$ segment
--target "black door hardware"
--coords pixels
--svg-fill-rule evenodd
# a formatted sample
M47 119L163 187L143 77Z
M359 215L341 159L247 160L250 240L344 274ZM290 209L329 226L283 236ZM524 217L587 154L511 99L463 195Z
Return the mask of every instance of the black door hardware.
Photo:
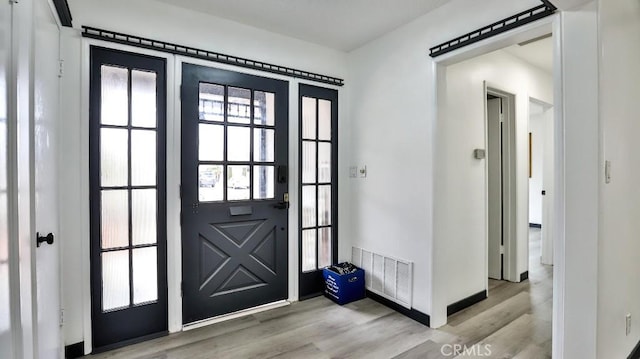
M277 182L280 183L287 183L288 179L288 166L284 165L280 165L282 166L278 166L277 171Z
M50 245L52 245L54 242L54 235L51 233L49 233L46 237L44 236L40 236L39 232L36 233L37 241L37 247L40 247L41 243L45 242Z
M280 209L289 209L289 202L286 202L282 201L278 203L274 205L273 204L273 208Z

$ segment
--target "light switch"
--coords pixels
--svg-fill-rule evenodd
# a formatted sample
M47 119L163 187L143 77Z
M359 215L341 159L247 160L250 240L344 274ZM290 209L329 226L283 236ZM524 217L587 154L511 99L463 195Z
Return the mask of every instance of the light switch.
M365 166L363 166L359 168L359 177L362 178L366 178L367 176L367 167Z
M349 177L352 178L357 178L358 174L358 167L356 166L351 166L349 169Z
M477 159L483 159L486 157L486 153L484 149L475 149L473 153L474 153L474 158Z

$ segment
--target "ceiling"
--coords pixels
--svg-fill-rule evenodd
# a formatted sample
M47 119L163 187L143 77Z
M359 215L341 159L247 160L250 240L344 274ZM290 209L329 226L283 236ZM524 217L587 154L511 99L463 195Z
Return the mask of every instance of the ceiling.
M552 75L553 71L553 37L549 37L544 39L521 46L516 44L503 50L514 56L515 56L534 66L539 68Z
M268 0L156 0L165 3L235 21L259 28L343 51L351 51L403 25L425 14L446 3L451 0Z

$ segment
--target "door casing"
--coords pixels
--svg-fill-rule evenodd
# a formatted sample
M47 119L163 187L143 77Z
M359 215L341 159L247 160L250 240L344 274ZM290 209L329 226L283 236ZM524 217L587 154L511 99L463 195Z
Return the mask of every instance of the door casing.
M488 95L492 95L502 100L503 127L502 132L502 195L501 199L490 198L488 188L486 189L487 199L485 206L489 206L492 200L497 200L501 202L502 210L502 234L503 242L502 271L502 279L514 282L519 282L519 277L515 266L517 259L516 208L516 150L515 145L516 141L515 116L515 95L485 83L484 97L486 100ZM487 230L485 239L487 251L485 258L487 265L487 280L488 282L489 248L489 234ZM490 175L489 162L485 160L485 181L489 185ZM486 229L490 225L489 211L487 210ZM485 128L488 128L488 118L485 114ZM487 281L487 291L489 286ZM488 138L484 140L488 142Z
M181 272L182 262L181 254L180 198L179 194L180 178L181 115L180 84L182 63L188 63L228 70L254 75L265 76L263 72L235 67L231 65L214 63L204 60L183 57L121 44L87 38L83 38L81 46L70 51L77 51L81 73L80 83L82 96L79 101L81 107L80 136L78 140L80 162L79 169L81 178L79 190L81 198L86 199L80 201L80 232L84 238L89 236L88 146L89 78L90 60L89 62L90 46L96 46L163 58L167 61L167 241L167 277L169 316L169 332L174 333L193 328L182 326ZM289 214L289 301L298 301L298 209L298 176L296 171L290 171L289 182L290 207ZM76 249L79 260L78 269L81 273L82 290L78 290L79 298L73 298L82 308L82 334L85 354L90 354L92 349L90 277L89 245L84 243ZM299 140L296 136L298 125L298 83L313 83L274 74L267 74L271 78L290 81L289 90L289 114L290 140L289 163L297 163L299 156L296 149ZM257 308L248 312L262 311L269 308ZM71 64L73 59L65 59L66 64ZM209 321L200 325L205 325L214 321ZM340 89L326 85L327 88Z
M298 114L299 118L298 123L300 127L298 133L298 151L300 158L297 171L300 179L298 186L299 193L302 193L302 189L303 185L301 175L303 166L302 153L303 136L302 121L303 114L302 101L303 96L314 98L321 100L328 100L332 102L331 121L331 202L331 226L332 230L331 249L332 264L335 264L338 258L339 229L338 216L339 209L338 203L339 179L338 175L339 167L339 160L338 111L339 106L338 99L338 91L323 87L300 84L298 97L300 102L298 104ZM305 273L299 270L298 275L299 290L298 293L300 300L311 298L322 294L324 289L322 270L317 270L314 272ZM302 229L297 234L296 238L299 247L298 262L298 268L302 269ZM302 204L301 194L298 202L300 210L297 212L298 222L301 228L303 223ZM316 249L319 240L316 236ZM311 284L315 281L317 284Z
M184 63L182 69L182 112L181 119L182 131L181 162L182 223L183 285L183 320L186 325L281 300L288 299L288 216L286 208L276 208L288 191L289 184L288 151L288 99L289 82L210 67ZM274 162L262 162L254 160L253 151L248 161L235 162L224 157L224 161L213 161L224 165L223 175L216 185L223 186L222 191L228 194L227 166L240 165L255 169L254 165L274 166L274 198L238 200L200 201L198 193L198 141L184 142L192 138L197 138L199 123L197 105L200 83L206 83L275 93L275 124L270 129L275 130ZM215 269L205 282L193 276L196 268L193 264L194 257L202 260L205 252L216 259ZM256 251L246 258L235 252L247 249L257 251L268 242L272 244L275 258L286 257L285 261L276 261L270 265L263 252L262 261ZM253 278L251 286L242 283L242 290L222 290L231 279L239 275L246 279ZM207 298L202 292L212 290L211 284L220 279L220 275L231 268L236 270ZM250 222L253 228L244 239L236 238L233 228ZM225 111L225 121L217 123L227 129L253 126L253 121L248 125L227 122L227 111ZM225 129L224 153L227 154L229 140ZM263 237L266 226L275 226L267 237ZM259 235L262 241L254 248L254 235ZM188 127L184 126L187 121L195 121ZM234 215L233 209L245 211ZM212 308L213 303L226 308ZM208 225L202 225L206 215ZM202 246L192 243L202 240ZM194 307L208 305L208 308ZM262 298L252 297L259 294Z
M85 352L104 351L164 335L168 332L168 315L166 215L166 171L167 95L167 65L165 59L133 52L95 46L90 46L88 56L91 61L88 75L89 79L93 81L101 63L131 68L148 69L154 70L157 75L157 124L154 130L156 134L156 164L157 178L155 183L157 208L157 241L155 247L157 251L157 281L157 299L149 305L143 304L127 308L128 313L118 310L104 312L100 307L101 298L95 298L92 294L101 293L101 260L93 261L101 254L100 243L96 240L100 239L100 196L101 192L99 160L101 151L99 140L100 122L94 122L99 116L95 111L100 108L99 96L88 96L87 132L87 146L89 150L87 175L88 181L87 196L90 200L90 231L88 235L91 239L87 257L90 287L88 291L91 333L89 350L85 341ZM138 317L141 330L143 318L154 312L165 312L164 317L153 316L148 324L155 328L154 332L136 336L118 334L123 338L96 347L95 333L93 329L97 325L113 324L115 319L122 320L132 315ZM86 95L94 94L102 84L89 83ZM105 313L113 318L106 321ZM131 182L124 187L131 188ZM97 320L96 316L104 316Z

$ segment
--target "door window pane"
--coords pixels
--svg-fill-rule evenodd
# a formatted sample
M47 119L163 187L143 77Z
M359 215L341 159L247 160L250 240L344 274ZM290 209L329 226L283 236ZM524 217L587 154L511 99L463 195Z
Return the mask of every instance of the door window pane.
M128 190L103 190L101 194L101 245L103 249L125 247L129 245Z
M234 123L250 124L251 112L250 106L251 102L251 91L246 89L230 87L229 86L227 111L228 115L228 122Z
M203 202L222 201L224 198L223 188L224 170L222 165L200 165L198 168L198 195L199 201Z
M318 231L318 267L321 268L331 265L332 259L332 251L331 232L331 228L319 228Z
M107 125L128 126L128 111L129 107L128 96L128 69L113 66L103 65L101 69L101 123Z
M250 161L250 127L227 126L228 133L227 154L228 161Z
M156 108L157 104L156 95L156 73L147 71L132 70L131 75L132 86L131 90L132 122L132 126L152 128L156 127Z
M300 124L302 136L300 140L301 151L300 155L301 159L299 172L301 184L300 202L301 212L301 242L303 267L302 271L314 271L332 264L334 259L333 254L337 238L333 230L333 217L336 194L333 190L333 180L336 169L334 159L337 147L336 138L332 134L336 127L337 120L334 116L337 102L337 92L325 89L311 89L304 85L300 85L300 109L301 113ZM308 96L311 93L317 93L326 98ZM311 279L310 275L300 277L306 282Z
M105 187L120 186L124 186L128 185L128 130L124 129L101 128L100 148L101 186Z
M145 185L152 186L156 186L156 155L157 151L156 144L156 132L152 130L131 130L131 172L131 181L133 186L140 186Z
M275 126L275 94L270 92L254 91L254 123L260 125Z
M318 145L318 183L326 183L331 182L331 143L319 142Z
M254 161L259 162L274 162L274 142L275 130L269 129L254 129Z
M224 121L224 86L205 83L201 83L199 86L199 116L200 120L222 122Z
M302 145L302 183L316 183L316 142L304 141Z
M302 135L303 139L316 139L316 99L307 97L303 97L302 102Z
M200 123L199 126L199 159L202 161L222 161L224 158L224 125L216 125Z
M236 200L246 200L250 199L250 179L249 166L228 166L228 170L227 185L228 186L227 199L231 201Z
M331 102L327 100L322 100L322 99L318 101L318 140L331 140Z
M156 243L157 237L157 200L156 189L140 189L138 190L132 190L132 241L133 245L150 244Z
M102 292L103 310L107 311L129 306L130 302L129 271L129 250L119 250L121 251L108 252L102 253Z
M275 179L274 178L274 166L254 166L253 176L254 178L253 187L254 195L254 199L267 199L274 198Z
M157 247L153 247L133 249L132 267L133 271L133 304L137 305L138 304L156 301L158 298L157 273Z
M309 230L302 230L302 271L304 272L316 270L316 229Z
M331 185L325 185L323 186L318 186L318 225L320 226L331 225Z
M302 191L302 227L305 228L316 226L317 207L316 206L316 185L310 186L303 186Z

